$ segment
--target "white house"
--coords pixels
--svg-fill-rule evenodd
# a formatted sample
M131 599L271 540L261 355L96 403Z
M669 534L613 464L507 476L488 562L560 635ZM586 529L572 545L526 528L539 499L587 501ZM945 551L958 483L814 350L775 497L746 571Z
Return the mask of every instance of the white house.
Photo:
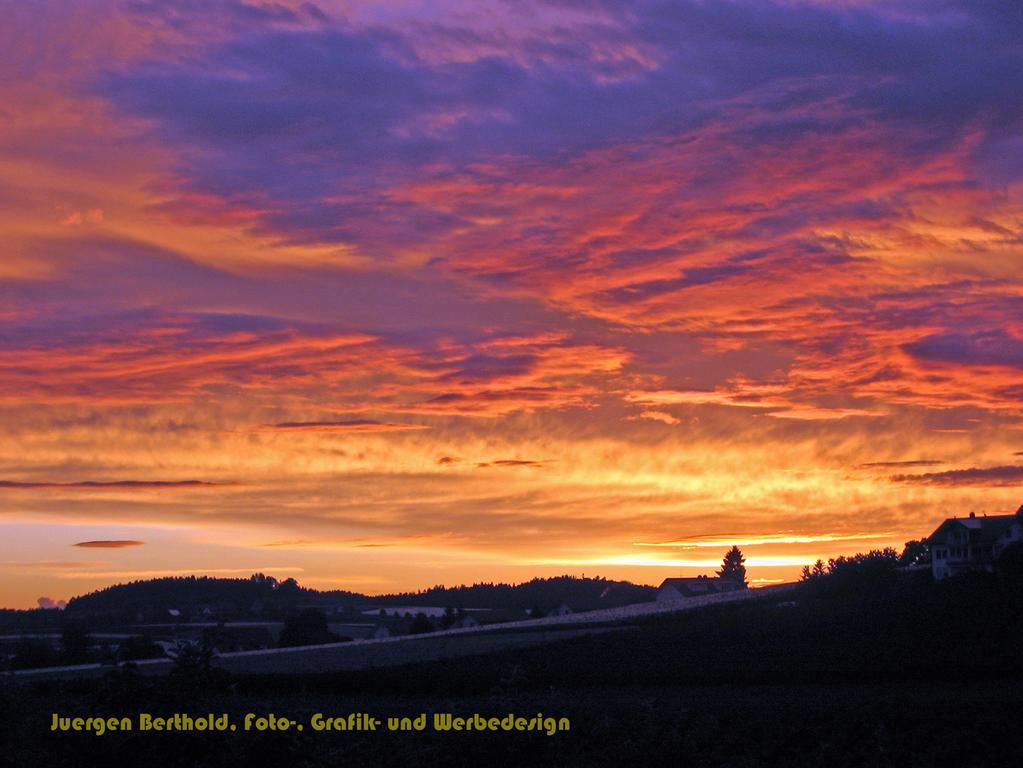
M998 558L1006 547L1013 543L1023 541L1023 506L1013 515L994 515L977 517L973 512L966 518L947 518L924 542L930 551L932 575L936 581L967 571L993 571Z
M686 578L668 578L660 585L656 597L656 602L673 602L685 600L689 598L745 589L746 587L744 583L731 579L701 575L696 577Z

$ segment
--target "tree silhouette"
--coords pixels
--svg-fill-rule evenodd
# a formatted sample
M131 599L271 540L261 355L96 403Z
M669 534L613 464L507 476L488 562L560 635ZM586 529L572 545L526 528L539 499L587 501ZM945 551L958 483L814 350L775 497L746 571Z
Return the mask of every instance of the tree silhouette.
M802 567L801 581L810 581L822 577L826 575L826 569L823 560L818 559L812 567L808 565Z
M1002 552L997 561L997 572L1003 576L1008 577L1014 580L1023 580L1023 543L1016 542L1007 546Z
M741 551L737 546L733 546L724 556L721 568L716 572L719 577L724 579L728 579L739 582L744 586L746 585L746 576L745 559Z
M930 554L927 546L922 540L912 540L906 542L903 550L899 558L899 566L909 566L930 564Z
M439 620L439 625L441 629L448 629L457 620L457 616L455 610L452 606L447 606L445 609L444 614Z
M12 669L25 669L52 666L58 663L58 657L54 649L45 641L30 637L21 637L13 647L14 655L8 660Z
M279 647L288 647L328 643L335 640L336 636L328 631L326 616L320 611L313 608L308 608L288 617L278 641Z
M409 628L409 634L420 634L429 633L435 631L435 627L428 617L423 613L421 612L416 614Z
M130 661L163 657L163 648L146 635L136 635L126 638L117 649L117 660L122 661Z
M69 664L81 664L90 661L90 654L92 643L92 639L83 625L76 622L69 622L63 627L61 641L61 649L63 661Z
M171 668L168 674L166 691L171 700L176 702L193 701L198 697L208 695L212 692L224 692L229 682L229 672L214 665L216 651L212 642L212 634L205 634L198 643L179 643Z

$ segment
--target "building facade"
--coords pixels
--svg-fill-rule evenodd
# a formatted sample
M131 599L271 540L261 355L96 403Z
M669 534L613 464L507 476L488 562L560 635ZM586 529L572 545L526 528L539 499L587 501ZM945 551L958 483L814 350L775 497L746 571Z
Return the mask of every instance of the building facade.
M953 518L945 520L924 542L928 547L934 580L940 580L968 571L994 571L996 562L1005 548L1014 543L1023 541L1023 506L1013 515L976 516L973 512L967 518Z

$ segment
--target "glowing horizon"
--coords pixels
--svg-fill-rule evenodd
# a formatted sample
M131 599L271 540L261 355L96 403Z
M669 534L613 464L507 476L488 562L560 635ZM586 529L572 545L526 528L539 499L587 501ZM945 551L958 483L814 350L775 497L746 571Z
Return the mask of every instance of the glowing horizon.
M6 8L0 64L0 437L0 606L30 607L147 574L271 572L314 586L380 593L454 583L582 573L647 582L713 570L727 547L739 543L758 584L796 577L803 563L923 538L947 515L1011 513L1023 502L1023 104L1023 16L994 2L748 0L606 3L413 2L100 0L71 4L47 0Z

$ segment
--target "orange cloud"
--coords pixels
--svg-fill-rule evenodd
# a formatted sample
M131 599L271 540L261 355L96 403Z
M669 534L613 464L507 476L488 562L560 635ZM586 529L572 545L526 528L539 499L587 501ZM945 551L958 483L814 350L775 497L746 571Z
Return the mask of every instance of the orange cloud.
M359 420L335 421L284 422L271 425L273 429L284 430L295 430L321 432L387 432L429 429L428 425L404 423L382 422L373 420L357 419Z
M654 582L671 569L709 570L714 548L741 543L759 582L794 577L801 562L920 537L942 515L1016 509L1020 468L1005 464L1023 425L1023 284L1020 279L1023 202L1011 30L982 3L925 21L862 3L845 10L751 1L741 22L711 4L584 8L542 3L534 15L451 14L444 3L394 9L377 4L213 3L185 15L171 3L44 3L13 7L0 75L0 225L6 236L0 267L0 456L4 538L40 524L51 530L24 535L40 579L65 571L84 583L164 572L240 572L253 561L323 579L343 576L409 589L440 578L471 581L583 568ZM149 563L158 546L119 554L148 563L57 565L53 541L98 536L170 537L165 562ZM24 584L21 564L0 563L0 585L25 605L55 585ZM82 525L110 525L109 531L49 536ZM359 566L339 571L338 549ZM264 559L289 548L295 563ZM230 542L213 555L206 539Z
M214 487L237 485L234 483L216 482L193 480L175 480L167 481L145 480L93 481L58 482L46 481L18 481L0 480L0 490L6 489L13 490L58 490L62 489L79 490L142 490L181 489L198 489Z

